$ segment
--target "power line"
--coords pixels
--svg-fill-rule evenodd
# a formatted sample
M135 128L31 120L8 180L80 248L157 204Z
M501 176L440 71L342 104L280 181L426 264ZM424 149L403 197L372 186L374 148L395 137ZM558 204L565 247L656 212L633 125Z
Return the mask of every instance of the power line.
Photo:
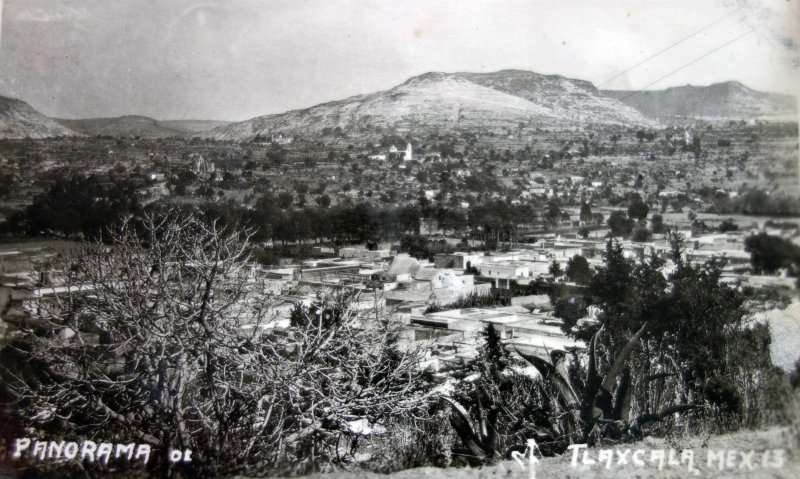
M602 87L619 77L633 70L655 58L678 45L696 36L720 22L736 13L744 7L739 7L697 31L683 38L650 56L645 59L610 78L600 84L599 87Z
M754 28L751 29L704 54L688 63L687 63L639 89L621 99L623 101L634 96L644 90L682 70L703 59L753 32Z

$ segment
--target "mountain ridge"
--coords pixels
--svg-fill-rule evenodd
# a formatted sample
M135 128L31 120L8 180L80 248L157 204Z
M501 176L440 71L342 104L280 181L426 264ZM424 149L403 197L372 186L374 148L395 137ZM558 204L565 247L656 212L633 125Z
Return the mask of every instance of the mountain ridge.
M797 119L797 100L794 96L760 91L752 89L737 81L733 80L709 85L689 85L670 87L660 90L627 91L623 90L602 90L602 93L626 104L651 117L663 119L675 118L757 119L780 120Z
M487 128L517 128L521 123L531 126L558 126L569 127L594 123L633 126L655 127L659 124L632 108L602 94L589 82L571 79L557 75L546 75L518 70L506 70L492 73L458 73L430 72L415 76L388 90L354 96L282 113L261 116L208 131L213 138L223 140L243 140L259 135L300 131L320 131L326 128L361 128L378 125L407 130L420 127L449 127L470 129Z
M633 91L599 89L589 81L516 69L507 69L488 73L455 72L429 72L414 76L387 90L357 95L286 112L260 116L239 122L207 120L158 120L140 115L127 115L109 118L57 119L46 117L22 100L0 96L0 138L39 138L88 135L133 136L152 139L157 138L203 136L223 140L241 141L277 133L316 133L335 127L365 132L384 126L406 132L421 128L482 130L489 129L512 131L521 128L572 128L593 124L645 128L657 127L678 119L742 119L793 120L797 119L797 99L792 96L754 90L735 80L702 86L686 85L657 90Z

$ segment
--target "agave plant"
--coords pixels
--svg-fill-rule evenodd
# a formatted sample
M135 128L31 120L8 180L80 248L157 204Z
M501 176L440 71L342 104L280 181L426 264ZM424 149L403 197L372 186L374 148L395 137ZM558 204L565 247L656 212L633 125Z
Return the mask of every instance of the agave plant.
M554 452L563 452L570 443L591 443L595 437L627 433L633 436L641 436L643 426L649 423L661 421L675 414L698 408L698 405L688 404L674 405L655 412L646 411L634 418L630 418L631 406L632 382L628 359L639 344L647 326L646 322L630 338L612 361L604 374L600 374L598 366L598 345L604 333L603 326L594 334L588 346L586 372L581 387L576 387L569 373L569 358L564 351L552 350L547 359L535 355L516 351L539 372L543 383L550 392L553 407L548 418L549 424L526 424L525 437L532 437L547 450ZM506 456L516 448L514 444L503 450L497 427L499 415L503 405L486 407L478 396L472 399L474 418L464 406L453 398L443 398L452 407L451 423L474 462L483 462L493 457ZM664 373L647 376L644 381L648 382L664 377ZM539 403L528 407L542 407Z
M442 398L455 410L450 418L451 424L461 440L463 445L469 453L473 461L482 462L499 454L499 447L497 429L497 422L500 411L496 408L484 409L482 402L478 397L476 404L478 411L476 420L472 419L468 411L457 401L448 397Z
M628 359L637 346L647 327L646 321L634 335L630 338L603 375L599 374L597 348L604 331L603 326L594 334L588 346L586 373L581 393L577 393L568 375L566 356L562 351L550 351L550 362L538 356L517 351L523 358L536 368L545 382L551 384L557 393L556 403L560 410L554 429L560 436L552 439L560 439L570 443L591 441L592 433L596 431L600 434L627 432L635 436L640 436L642 426L648 423L661 421L677 413L687 411L701 407L693 404L674 405L657 412L645 412L632 419L630 418L632 385ZM651 381L664 375L651 375L644 380Z

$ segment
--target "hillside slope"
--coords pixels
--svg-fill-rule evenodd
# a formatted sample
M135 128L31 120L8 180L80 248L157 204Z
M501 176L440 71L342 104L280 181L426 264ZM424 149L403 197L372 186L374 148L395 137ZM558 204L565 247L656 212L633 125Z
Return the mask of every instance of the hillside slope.
M735 119L795 120L797 116L797 100L793 96L762 92L751 89L738 82L733 81L703 86L684 86L658 90L634 92L628 91L606 90L601 93L620 101L653 118L685 117L700 118Z
M560 77L539 75L531 72L505 71L491 74L467 74L429 73L414 77L391 89L371 94L357 96L304 109L259 117L212 130L210 136L222 140L246 140L258 134L265 135L280 132L318 132L326 128L342 128L356 131L372 126L395 127L403 132L422 127L443 129L516 128L521 124L534 127L571 127L593 123L632 126L636 125L655 126L655 122L633 109L602 94L587 82Z
M130 115L113 118L71 119L56 119L60 124L90 136L104 135L120 137L136 136L151 139L186 135L190 130L163 124L164 123L149 117Z
M26 138L38 139L61 136L82 136L77 132L62 125L50 118L42 114L23 101L7 97L0 96L0 139L21 139Z
M603 94L591 82L567 78L559 75L544 75L532 72L516 70L505 70L500 72L478 74L472 73L459 73L458 75L480 85L517 96L537 104L550 106L561 117L580 122L588 122L606 124L651 125L653 121L633 108Z
M161 120L158 124L171 128L182 130L189 132L199 133L230 124L231 122L227 121L211 120Z

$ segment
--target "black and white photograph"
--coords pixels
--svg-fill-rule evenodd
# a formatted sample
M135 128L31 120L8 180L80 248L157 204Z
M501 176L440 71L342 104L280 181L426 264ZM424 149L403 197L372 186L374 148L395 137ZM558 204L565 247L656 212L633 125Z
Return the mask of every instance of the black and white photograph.
M305 479L800 478L800 0L0 0L0 478L300 478Z

